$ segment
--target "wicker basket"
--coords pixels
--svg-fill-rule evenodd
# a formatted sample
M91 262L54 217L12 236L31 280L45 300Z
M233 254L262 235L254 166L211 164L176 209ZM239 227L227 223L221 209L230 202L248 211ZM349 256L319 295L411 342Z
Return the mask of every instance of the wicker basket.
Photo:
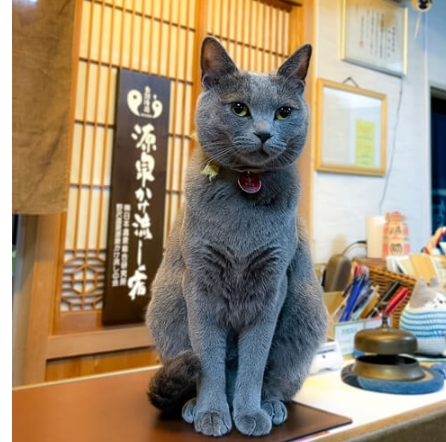
M392 314L392 327L399 328L400 317L403 309L407 304L412 294L416 281L414 277L399 273L393 272L383 268L374 267L370 267L369 277L375 285L379 285L381 291L386 289L389 285L395 281L398 281L401 285L405 287L409 290L409 294L404 301Z

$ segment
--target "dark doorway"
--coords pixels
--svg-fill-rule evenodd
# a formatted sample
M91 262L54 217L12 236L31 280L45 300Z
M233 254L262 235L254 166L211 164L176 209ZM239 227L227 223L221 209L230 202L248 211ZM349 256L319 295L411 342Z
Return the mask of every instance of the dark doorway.
M431 190L432 220L432 234L439 228L446 225L446 92L435 88L431 88Z

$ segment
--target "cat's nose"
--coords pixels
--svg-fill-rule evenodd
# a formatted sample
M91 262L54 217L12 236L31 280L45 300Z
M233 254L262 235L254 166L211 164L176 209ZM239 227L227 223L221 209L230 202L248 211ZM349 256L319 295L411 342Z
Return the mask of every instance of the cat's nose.
M268 132L255 132L254 135L256 135L262 142L263 143L269 139L270 137L271 139L271 134Z

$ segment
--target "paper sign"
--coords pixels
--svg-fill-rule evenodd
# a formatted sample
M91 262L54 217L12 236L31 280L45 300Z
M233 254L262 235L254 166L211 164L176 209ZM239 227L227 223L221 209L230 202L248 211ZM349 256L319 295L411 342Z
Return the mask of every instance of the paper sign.
M375 167L375 122L357 119L355 127L356 144L355 157L355 164L359 167L366 167L371 168Z
M382 319L379 317L368 320L365 320L348 322L336 323L334 326L334 338L338 343L340 347L342 355L344 356L353 354L354 350L354 338L356 333L364 329L375 328L380 327Z
M334 330L334 337L340 346L342 355L351 355L354 350L354 337L357 332L364 329L364 321L357 321L351 322L339 323L335 325Z

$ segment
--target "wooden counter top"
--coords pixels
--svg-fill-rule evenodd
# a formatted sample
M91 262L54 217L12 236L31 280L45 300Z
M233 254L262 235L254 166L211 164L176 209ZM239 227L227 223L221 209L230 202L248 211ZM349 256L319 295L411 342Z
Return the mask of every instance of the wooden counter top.
M191 425L181 420L162 420L159 411L152 407L145 394L150 377L155 373L153 369L136 370L69 381L13 389L12 398L12 418L13 442L20 442L174 442L211 441L215 439L196 433ZM273 428L271 435L261 438L261 442L276 442L289 441L330 428L349 423L350 419L301 404L291 404L289 408L289 418L283 425ZM234 428L230 435L218 439L224 441L253 441L252 437L243 436Z

